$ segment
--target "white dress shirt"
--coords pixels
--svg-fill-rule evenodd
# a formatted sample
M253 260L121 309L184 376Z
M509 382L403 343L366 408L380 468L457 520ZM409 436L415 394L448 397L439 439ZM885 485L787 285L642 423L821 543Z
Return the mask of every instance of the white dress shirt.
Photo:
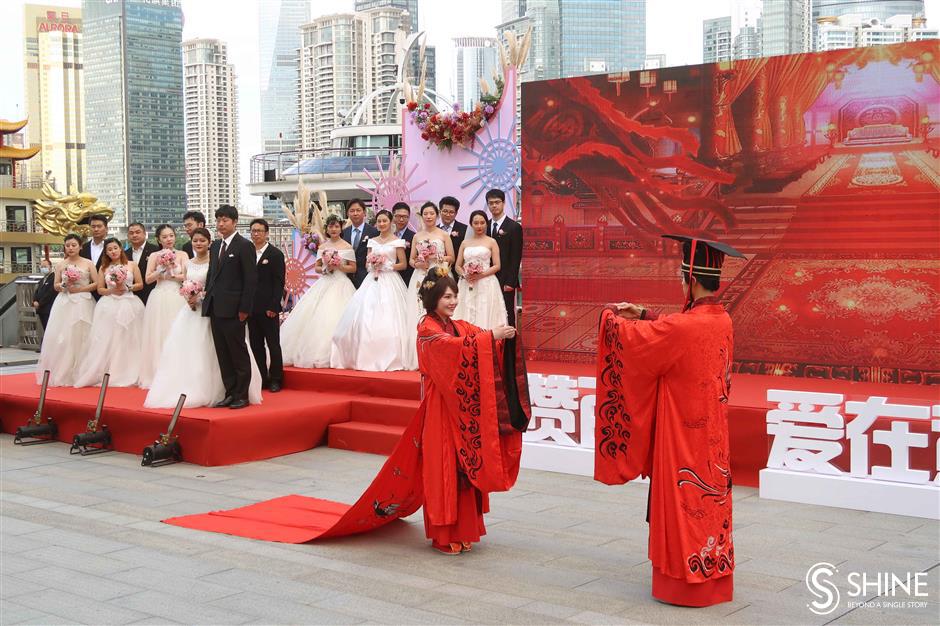
M260 249L256 249L256 264L260 262L262 256L269 245L269 243L265 243L265 245Z
M132 247L132 259L135 263L139 263L143 252L144 246L143 244L140 248L136 248Z
M91 260L93 264L97 265L98 260L103 252L104 248L104 239L99 243L97 243L92 239L90 243L90 248Z
M227 237L223 239L223 243L226 248L226 252L232 241L232 240L237 233L237 231L232 231L234 232ZM220 245L220 259L221 257L221 247Z

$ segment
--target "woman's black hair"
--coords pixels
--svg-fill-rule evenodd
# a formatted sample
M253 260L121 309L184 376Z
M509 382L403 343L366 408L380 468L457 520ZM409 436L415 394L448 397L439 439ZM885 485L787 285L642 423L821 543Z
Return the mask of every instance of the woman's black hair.
M375 217L376 221L378 217L383 214L387 216L390 221L394 220L393 219L393 215L389 210L385 209L380 209L375 215Z
M77 234L73 233L69 233L63 238L63 243L64 243L70 240L74 240L81 246L83 242L81 237Z
M173 231L175 236L175 229L170 225L165 223L158 226L155 230L155 238L159 241L161 234L165 229L169 229Z
M418 295L424 309L429 313L436 311L439 301L443 296L448 288L452 289L456 295L459 288L446 267L436 266L430 269L425 279L419 288Z
M489 234L491 222L489 215L485 211L477 209L473 211L470 215L467 223L472 227L473 220L475 216L479 215L483 217L486 223L486 234Z
M344 220L340 217L334 213L328 215L325 220L324 229L328 227L334 223L340 224L342 227Z
M211 244L212 238L211 234L207 228L203 227L198 227L193 230L190 240L197 235L200 235L207 239Z
M423 214L424 209L428 207L433 207L437 215L438 215L440 214L440 210L438 206L433 202L431 201L427 201L422 205L419 214Z

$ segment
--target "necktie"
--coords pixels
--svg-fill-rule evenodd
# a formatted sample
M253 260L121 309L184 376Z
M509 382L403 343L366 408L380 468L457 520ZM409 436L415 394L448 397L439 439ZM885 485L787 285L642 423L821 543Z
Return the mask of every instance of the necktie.
M359 247L360 242L360 236L361 234L359 228L355 228L354 230L353 247L354 249Z
M497 233L498 228L498 224L495 220L492 223L492 228L491 237L495 238Z
M227 244L223 239L222 245L220 249L220 260L224 259L227 249Z

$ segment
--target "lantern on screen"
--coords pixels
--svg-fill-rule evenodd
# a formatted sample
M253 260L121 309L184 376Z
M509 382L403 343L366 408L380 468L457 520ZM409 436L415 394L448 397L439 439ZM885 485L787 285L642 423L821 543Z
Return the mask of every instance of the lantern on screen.
M647 96L649 96L649 90L657 84L657 75L656 71L644 70L639 72L640 82L641 87L645 88Z
M664 80L663 83L663 91L669 98L671 100L672 95L677 92L677 80Z

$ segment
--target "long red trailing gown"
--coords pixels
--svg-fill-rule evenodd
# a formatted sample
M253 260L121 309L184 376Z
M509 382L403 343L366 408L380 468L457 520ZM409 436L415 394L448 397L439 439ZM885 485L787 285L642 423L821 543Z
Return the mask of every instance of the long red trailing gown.
M687 311L647 321L626 320L605 309L601 317L598 343L597 380L595 479L608 485L622 484L641 476L650 477L648 514L649 530L649 557L653 568L652 596L669 603L690 606L706 606L732 600L734 559L727 409L733 344L731 319L715 298L701 298Z
M530 412L521 345L516 345L517 370L509 370L515 384L510 387L504 377L502 342L495 341L491 333L458 319L448 324L429 314L418 324L418 356L425 392L423 402L379 473L354 506L295 494L236 509L167 519L165 523L259 539L295 543L365 532L410 515L424 504L426 535L437 543L474 542L484 533L483 515L488 509L488 493L511 489L517 477L521 453L521 428L527 424ZM517 398L515 414L509 409Z

